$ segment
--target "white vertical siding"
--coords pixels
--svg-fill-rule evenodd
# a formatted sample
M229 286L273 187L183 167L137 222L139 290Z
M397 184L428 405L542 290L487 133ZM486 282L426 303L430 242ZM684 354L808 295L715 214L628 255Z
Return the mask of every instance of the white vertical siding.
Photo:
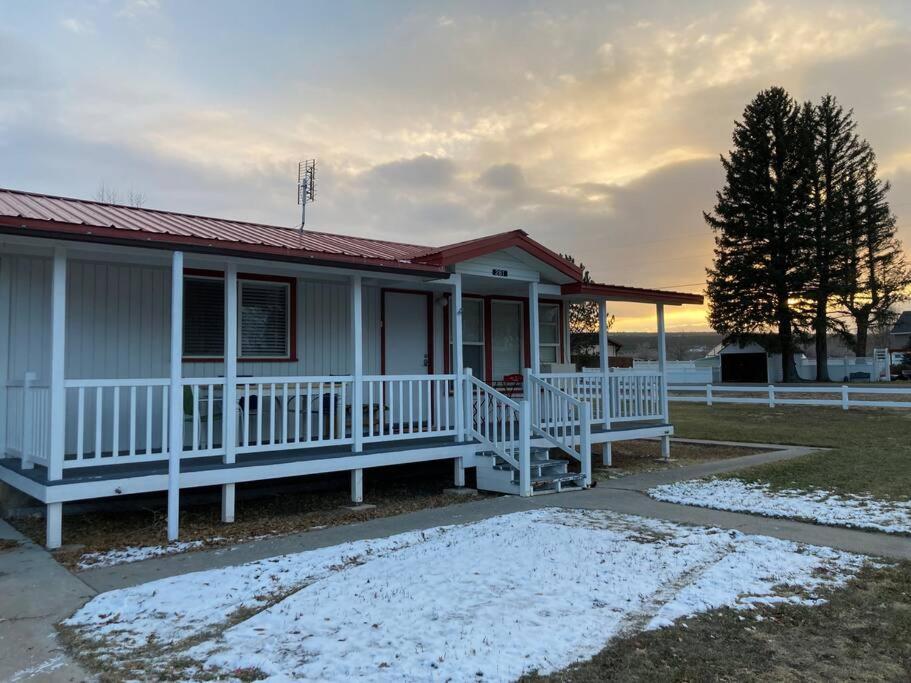
M169 365L169 277L167 269L152 266L72 261L68 267L66 371L67 379L166 377ZM237 372L249 375L300 375L349 374L351 353L350 297L347 284L299 279L297 291L297 362L241 362ZM36 371L39 385L47 381L49 370L50 296L50 259L15 255L3 257L4 265L10 269L10 318L8 371L10 379L21 379L26 371ZM380 372L380 290L375 287L364 287L364 372L371 374ZM222 362L184 363L185 377L223 375Z

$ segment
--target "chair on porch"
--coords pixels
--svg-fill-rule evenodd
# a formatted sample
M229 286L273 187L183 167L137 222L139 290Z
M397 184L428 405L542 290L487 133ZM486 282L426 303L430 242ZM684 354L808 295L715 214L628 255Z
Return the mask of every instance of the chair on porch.
M201 430L199 435L193 432L194 400L193 390L191 386L185 386L183 394L184 431L186 443L186 430L189 425L191 437L191 443L195 446L198 437L201 441L200 446L204 448L211 448L215 445L207 443L207 430L202 428L207 420L218 420L222 419L221 401L214 401L212 415L208 414L208 401L200 397L198 404L198 410L199 422L196 426ZM213 429L213 441L220 430Z

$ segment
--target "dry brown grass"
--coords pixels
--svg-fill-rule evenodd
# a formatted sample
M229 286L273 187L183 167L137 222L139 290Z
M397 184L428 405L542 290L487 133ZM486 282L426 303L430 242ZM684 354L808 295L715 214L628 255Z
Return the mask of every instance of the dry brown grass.
M274 495L245 496L243 488L239 486L235 523L225 524L220 521L220 502L210 502L184 506L181 510L181 541L205 541L199 550L235 543L259 537L284 535L391 516L423 509L440 507L476 500L476 497L442 493L443 489L452 485L451 474L432 473L424 477L403 478L374 476L365 476L365 501L376 508L353 511L341 508L351 505L348 488L319 492L295 491L293 487L286 487ZM127 510L89 512L64 517L64 548L55 553L56 559L69 568L75 568L83 553L108 551L133 546L154 546L167 544L165 499ZM15 527L38 543L43 543L45 530L43 518L9 520Z
M671 462L660 461L660 442L648 440L635 440L614 443L612 451L614 467L608 468L601 464L601 445L593 446L593 474L596 479L604 480L646 472L673 469L701 463L743 456L761 452L763 450L744 447L679 443L672 443Z
M0 552L11 550L20 546L21 545L20 541L11 539L0 539Z
M592 659L546 677L528 676L525 683L628 681L906 681L911 680L911 562L892 567L864 569L847 587L830 592L827 603L820 606L777 605L746 612L729 609L716 610L683 620L668 628L646 632L613 641Z

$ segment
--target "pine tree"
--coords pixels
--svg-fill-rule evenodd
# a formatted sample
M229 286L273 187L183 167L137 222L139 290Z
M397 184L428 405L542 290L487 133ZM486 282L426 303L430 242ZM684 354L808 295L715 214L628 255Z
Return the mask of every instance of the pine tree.
M733 146L728 158L720 157L726 176L726 185L716 195L714 211L703 215L715 233L714 263L708 271L708 292L712 328L730 338L758 338L769 349L782 354L782 370L785 381L793 381L797 378L794 360L797 338L805 324L801 309L794 303L804 297L811 274L811 218L808 199L812 190L812 138L805 111L782 88L776 87L759 93L745 109L742 122L735 123ZM778 335L775 343L768 342L770 330Z
M849 264L852 260L849 213L852 209L849 204L856 174L866 154L866 149L857 136L852 110L845 111L833 96L826 94L815 108L808 103L804 107L804 122L809 126L813 141L812 227L813 276L807 289L817 359L826 359L828 355L828 334L833 325L831 310L837 296L852 286ZM816 362L816 381L829 381L827 362Z
M896 318L894 305L907 298L911 284L911 270L905 260L902 246L896 235L896 220L886 199L891 185L878 179L878 169L873 150L864 142L865 155L853 175L846 196L851 254L847 262L848 284L839 295L839 312L850 320L855 330L854 336L843 323L840 332L852 344L856 356L867 356L869 331L890 326Z

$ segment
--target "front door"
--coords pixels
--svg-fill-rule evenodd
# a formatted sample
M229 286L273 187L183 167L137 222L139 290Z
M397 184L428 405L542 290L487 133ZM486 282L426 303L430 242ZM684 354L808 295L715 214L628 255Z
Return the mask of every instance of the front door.
M504 376L514 374L521 374L523 367L523 306L521 302L513 301L495 301L491 301L491 336L492 374L491 378L493 382L500 382Z
M385 291L384 296L384 319L383 324L384 346L384 373L388 375L403 375L426 374L430 371L430 361L428 343L428 294L420 293Z

